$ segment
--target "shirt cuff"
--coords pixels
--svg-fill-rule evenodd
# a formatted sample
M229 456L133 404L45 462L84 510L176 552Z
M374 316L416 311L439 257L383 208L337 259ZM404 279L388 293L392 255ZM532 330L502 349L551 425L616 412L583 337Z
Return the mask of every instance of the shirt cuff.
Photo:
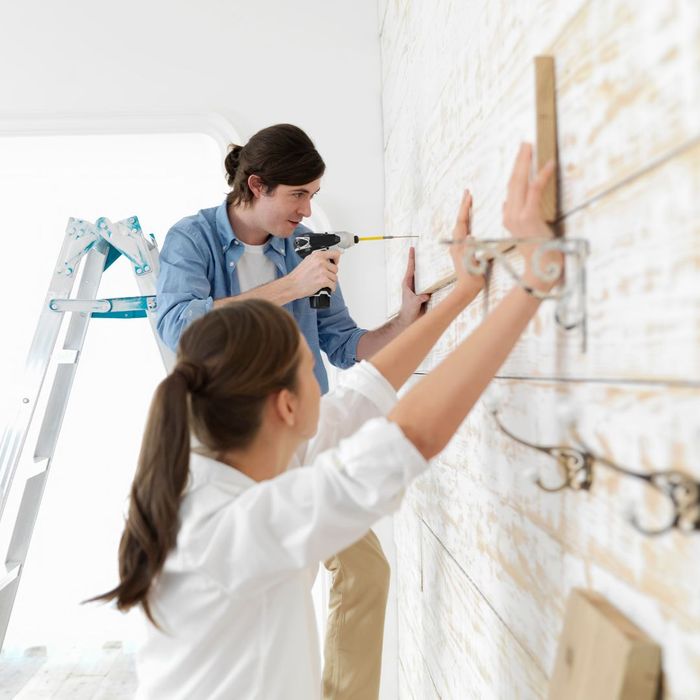
M356 328L344 346L344 355L347 359L348 364L346 365L349 367L358 362L357 355L357 346L361 337L368 332L366 329Z
M205 299L195 299L189 302L181 316L186 326L205 315L213 309L213 297L208 297Z
M375 404L383 415L389 413L396 403L398 397L394 388L371 362L364 360L351 368L339 373L338 383L339 387L347 388L361 394Z

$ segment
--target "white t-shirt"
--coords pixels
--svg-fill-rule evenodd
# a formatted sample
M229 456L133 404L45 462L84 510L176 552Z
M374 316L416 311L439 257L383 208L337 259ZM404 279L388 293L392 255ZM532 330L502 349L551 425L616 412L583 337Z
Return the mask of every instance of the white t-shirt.
M148 601L162 629L147 624L147 640L137 657L140 700L318 700L321 696L320 652L311 594L311 585L320 562L362 537L379 518L398 509L405 487L429 465L396 425L383 418L396 402L396 392L372 365L363 361L340 375L338 388L323 397L318 431L315 438L301 447L294 462L307 465L259 483L233 468L196 453L191 454L189 482L180 508L180 526L176 546L169 554Z
M274 264L264 253L264 249L267 244L257 245L251 245L240 242L244 248L244 252L237 262L236 266L241 294L252 289L271 282L277 279L277 269Z

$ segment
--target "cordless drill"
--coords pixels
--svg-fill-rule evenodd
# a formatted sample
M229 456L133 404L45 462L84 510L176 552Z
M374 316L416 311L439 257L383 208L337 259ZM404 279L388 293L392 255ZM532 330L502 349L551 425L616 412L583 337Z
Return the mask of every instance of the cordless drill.
M346 249L362 241L373 240L383 240L399 238L417 238L417 236L376 236L360 237L347 231L336 231L338 232L308 233L298 235L294 240L294 250L303 259L316 250L327 250L331 248ZM311 308L319 309L330 307L331 288L323 288L309 298Z
M337 248L346 249L359 242L360 238L346 231L313 233L302 234L296 237L294 241L295 252L303 259L316 250L327 250L333 247ZM311 308L318 309L330 307L331 289L326 287L321 289L309 298Z

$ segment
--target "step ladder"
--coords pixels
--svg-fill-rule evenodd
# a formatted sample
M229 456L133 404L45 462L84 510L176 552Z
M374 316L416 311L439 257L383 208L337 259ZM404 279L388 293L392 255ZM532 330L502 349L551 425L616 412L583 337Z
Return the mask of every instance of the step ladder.
M5 430L0 447L0 524L9 525L2 519L16 473L26 480L13 523L9 523L10 540L0 572L0 649L3 644L56 445L91 318L148 318L167 372L172 367L174 356L157 335L155 284L159 266L157 245L153 236L145 237L136 216L114 223L100 217L94 224L80 219L69 219L63 244L55 267L29 352L16 415ZM133 267L140 296L105 299L96 299L102 275L120 256L124 256ZM56 370L44 410L34 414L41 397L46 398L42 390L49 367L54 365ZM24 449L28 434L41 417L41 423L33 450ZM56 347L62 325L67 316L69 321L61 348ZM81 267L82 272L75 297L70 297Z

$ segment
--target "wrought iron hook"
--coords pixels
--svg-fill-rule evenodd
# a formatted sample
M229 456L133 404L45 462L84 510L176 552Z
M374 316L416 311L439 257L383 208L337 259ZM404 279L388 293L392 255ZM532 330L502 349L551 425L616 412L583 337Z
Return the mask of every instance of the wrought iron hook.
M589 490L593 482L593 472L591 455L572 447L563 445L549 446L538 445L529 442L515 435L504 426L499 417L497 410L492 410L492 416L502 432L518 443L543 453L555 460L562 475L562 482L556 486L546 486L538 475L535 482L538 487L547 492L557 492L567 488L574 490Z
M581 441L581 447L536 445L517 436L504 426L498 415L497 410L491 410L492 415L500 430L506 435L520 444L548 455L556 461L563 475L563 482L555 487L546 487L538 477L536 483L541 489L551 492L561 491L566 488L577 491L590 489L593 482L593 465L597 463L625 476L639 480L666 497L672 506L672 515L670 521L662 527L653 529L642 526L637 515L633 514L629 519L631 525L639 532L647 536L658 536L675 529L686 534L700 530L700 482L676 470L658 471L647 473L638 472L621 466L606 458L596 455Z
M604 457L594 456L595 461L612 470L629 477L637 479L643 482L649 487L660 493L670 501L672 508L672 514L669 521L665 526L655 529L644 527L636 514L630 515L630 523L641 533L650 536L662 535L673 529L677 529L685 533L689 533L695 530L700 530L700 483L686 475L676 470L658 471L647 473L638 472L621 466Z

